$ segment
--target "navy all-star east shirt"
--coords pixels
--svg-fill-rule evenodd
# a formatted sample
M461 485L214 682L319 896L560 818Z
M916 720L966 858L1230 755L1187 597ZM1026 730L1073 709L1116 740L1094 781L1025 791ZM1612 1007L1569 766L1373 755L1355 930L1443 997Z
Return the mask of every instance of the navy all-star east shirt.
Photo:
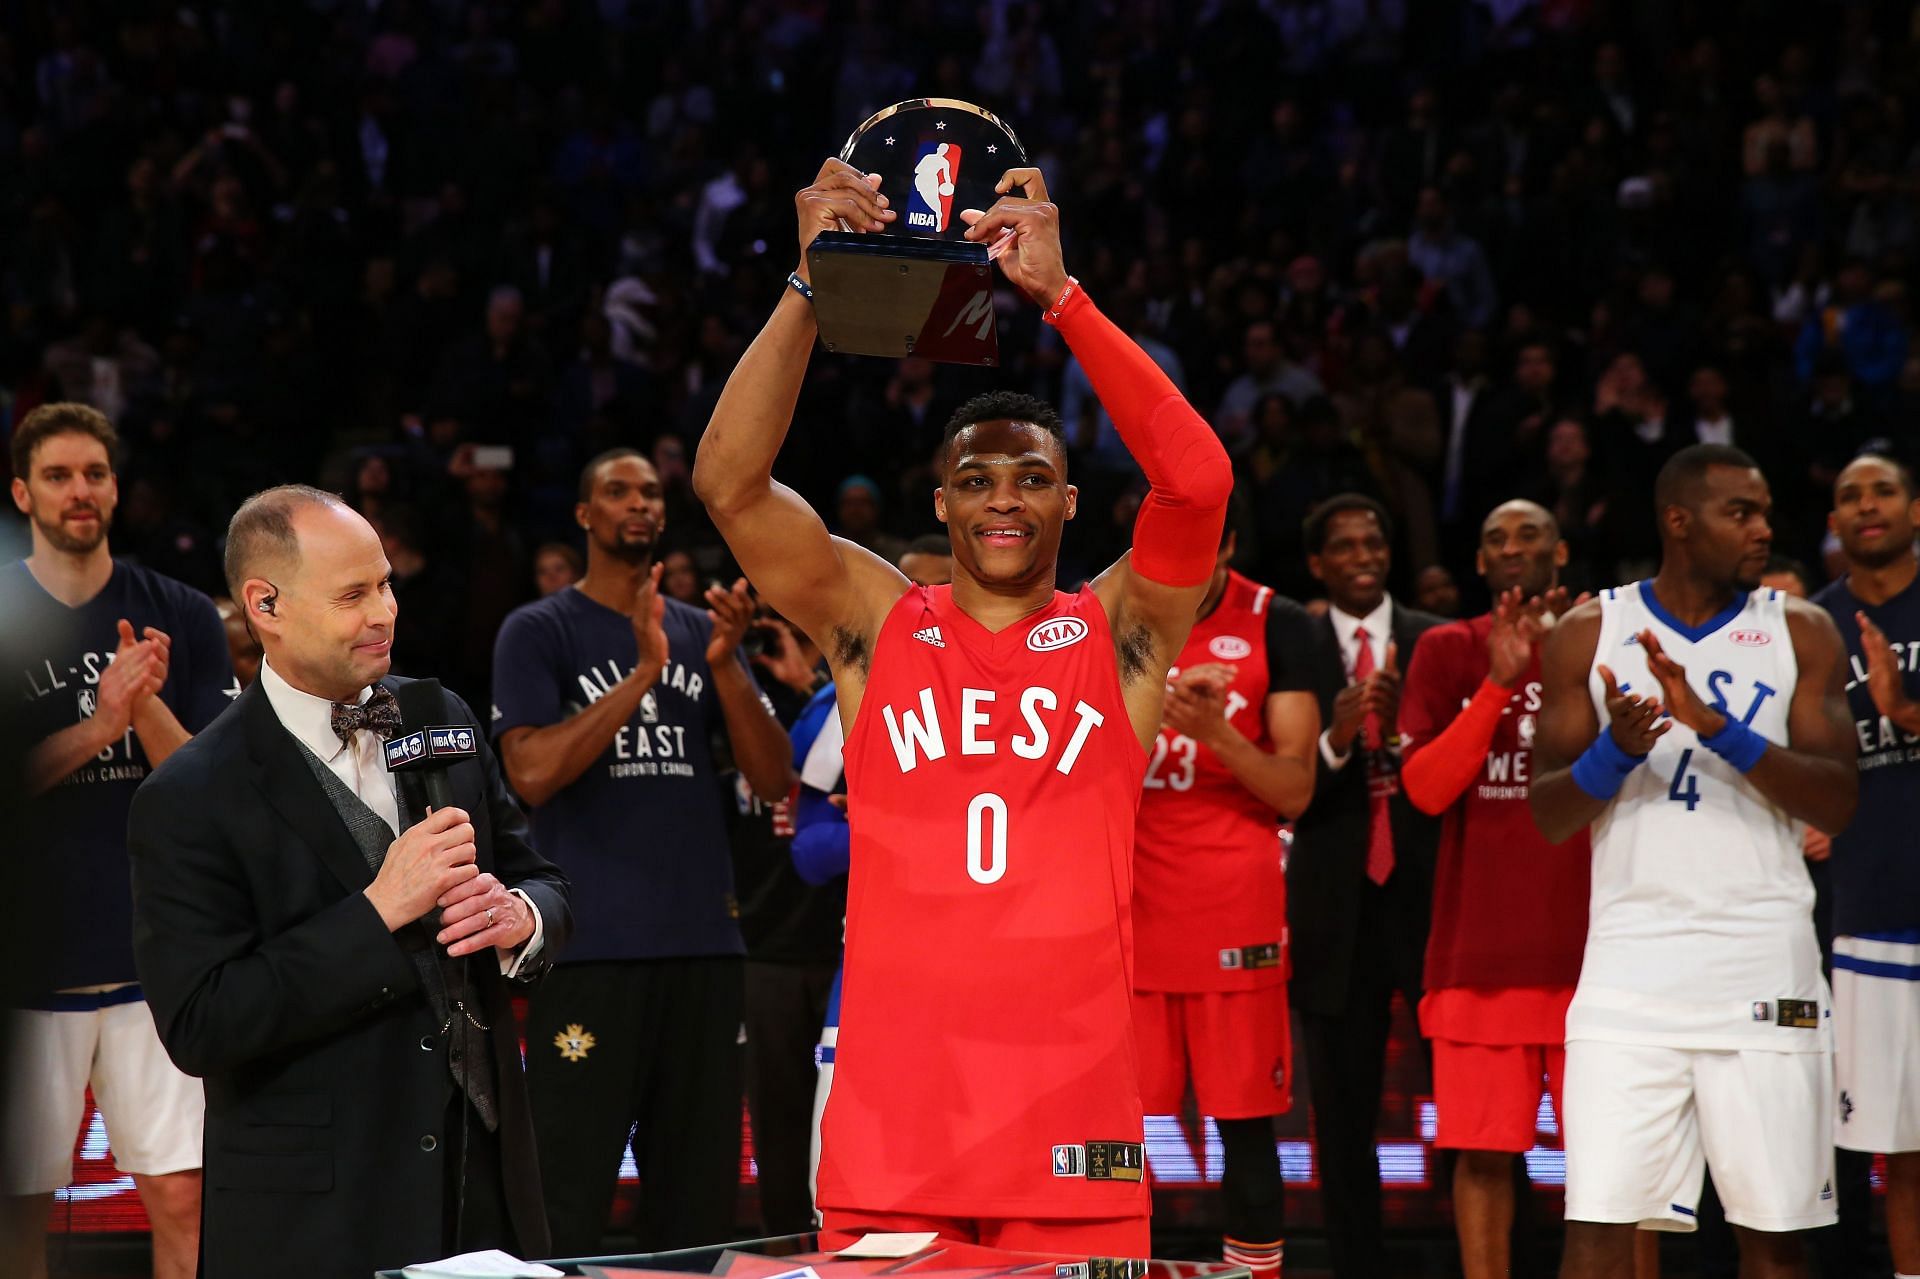
M1868 689L1867 667L1856 613L1864 611L1889 640L1908 698L1920 698L1920 580L1880 605L1867 605L1851 593L1848 578L1840 578L1813 596L1813 602L1829 611L1842 638L1848 657L1846 692L1859 748L1859 803L1846 830L1834 836L1830 864L1836 935L1905 937L1920 932L1920 838L1915 832L1914 801L1920 790L1920 739L1898 728L1878 710Z
M532 811L533 845L564 870L573 885L574 927L564 962L743 954L724 804L732 801L713 756L714 737L724 732L723 714L705 655L713 624L704 611L668 598L663 621L669 656L658 681L611 743L581 776ZM630 618L569 587L514 611L502 626L494 651L492 731L497 740L515 728L552 725L584 710L635 669L639 651Z
M118 647L117 621L129 620L138 638L151 626L171 638L168 679L157 694L189 733L199 733L239 695L222 623L209 597L164 575L116 559L109 581L95 597L75 609L49 595L20 560L0 567L0 624L8 633L5 651L18 669L6 673L14 683L18 718L14 722L26 749L94 715L99 684ZM126 847L131 798L152 767L136 731L131 730L24 806L22 851L39 861L37 882L55 898L45 906L57 913L45 984L50 991L133 981L130 876Z

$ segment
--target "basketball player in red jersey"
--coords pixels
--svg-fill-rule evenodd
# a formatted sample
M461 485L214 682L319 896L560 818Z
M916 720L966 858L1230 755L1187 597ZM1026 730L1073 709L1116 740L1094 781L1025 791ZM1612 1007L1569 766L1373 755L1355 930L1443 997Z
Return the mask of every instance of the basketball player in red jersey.
M699 451L694 485L745 571L772 605L814 637L832 664L845 724L852 838L845 976L835 1084L823 1122L818 1201L829 1230L922 1230L1007 1249L1142 1258L1149 1248L1139 1085L1131 1027L1131 860L1134 814L1171 667L1207 591L1231 485L1231 466L1212 432L1147 356L1098 311L1062 265L1058 218L1037 169L1009 170L992 210L962 212L976 243L1013 233L1000 267L1061 332L1150 482L1131 553L1075 595L1055 591L1057 545L1075 506L1058 416L1040 400L1004 393L977 398L949 421L935 514L948 525L955 563L951 587L913 587L892 564L828 533L815 511L771 477L816 336L804 268L806 244L840 222L873 231L895 216L871 177L831 159L797 199L802 264L770 320L729 378Z
M1496 604L1491 613L1438 627L1423 635L1404 682L1399 719L1403 741L1402 787L1416 808L1443 817L1420 1015L1422 1032L1432 1040L1438 1147L1459 1152L1453 1178L1454 1209L1465 1279L1501 1279L1508 1274L1514 1209L1513 1157L1533 1148L1543 1079L1559 1114L1566 1011L1578 979L1586 931L1589 852L1585 831L1556 846L1539 834L1528 807L1534 727L1541 702L1539 645L1554 616L1569 606L1556 577L1569 552L1550 513L1530 501L1510 501L1494 509L1483 522L1476 563Z
M1225 1261L1250 1267L1255 1279L1274 1279L1281 1267L1284 1198L1272 1119L1291 1106L1291 1052L1286 994L1285 886L1277 819L1295 817L1312 799L1320 723L1318 702L1297 658L1311 646L1310 618L1298 605L1229 569L1236 539L1227 533L1200 616L1172 672L1162 728L1153 743L1138 817L1134 913L1138 956L1133 1007L1147 1113L1178 1114L1190 1078L1200 1113L1214 1117L1224 1149Z

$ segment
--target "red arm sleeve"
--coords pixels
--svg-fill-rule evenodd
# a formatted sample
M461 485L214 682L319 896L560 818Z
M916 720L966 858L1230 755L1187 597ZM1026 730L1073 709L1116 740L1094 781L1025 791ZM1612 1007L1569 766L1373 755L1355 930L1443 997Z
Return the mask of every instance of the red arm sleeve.
M1440 734L1415 747L1403 757L1400 776L1402 788L1412 804L1427 815L1439 815L1452 805L1465 791L1482 768L1489 746L1512 691L1486 678L1468 704Z
M1100 312L1073 280L1047 315L1079 360L1095 392L1151 486L1136 522L1131 567L1149 580L1177 588L1204 583L1213 571L1233 482L1231 464L1215 433L1190 405L1152 358Z

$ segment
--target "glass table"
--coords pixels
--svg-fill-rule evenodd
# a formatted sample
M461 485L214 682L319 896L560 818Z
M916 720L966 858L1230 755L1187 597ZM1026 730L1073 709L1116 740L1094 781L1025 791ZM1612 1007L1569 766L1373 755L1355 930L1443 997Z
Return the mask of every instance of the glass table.
M646 1279L650 1276L707 1275L722 1279L872 1279L879 1276L911 1275L918 1279L1250 1279L1248 1268L1216 1261L1146 1261L1013 1252L939 1240L906 1257L846 1258L823 1247L820 1233L807 1233L663 1252L549 1260L545 1263L580 1279ZM378 1279L403 1279L401 1270L381 1271ZM835 1246L845 1246L844 1235L828 1241Z

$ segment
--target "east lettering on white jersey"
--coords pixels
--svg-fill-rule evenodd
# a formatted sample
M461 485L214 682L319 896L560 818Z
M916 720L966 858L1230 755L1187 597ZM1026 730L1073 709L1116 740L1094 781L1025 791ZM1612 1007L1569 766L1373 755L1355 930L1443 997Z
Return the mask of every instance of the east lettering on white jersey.
M1823 1051L1828 1041L1828 994L1811 916L1814 897L1797 824L1685 726L1674 721L1593 826L1589 933L1580 981L1567 1021L1567 1037L1699 1049ZM1788 714L1798 676L1783 596L1776 590L1757 588L1699 627L1687 627L1660 605L1648 581L1607 590L1600 595L1602 621L1588 686L1603 730L1609 722L1599 665L1609 666L1624 692L1660 697L1638 634L1650 629L1702 699L1777 745L1789 745ZM1818 1006L1817 1028L1798 1026L1805 1001ZM1781 1001L1791 1002L1783 1025Z

